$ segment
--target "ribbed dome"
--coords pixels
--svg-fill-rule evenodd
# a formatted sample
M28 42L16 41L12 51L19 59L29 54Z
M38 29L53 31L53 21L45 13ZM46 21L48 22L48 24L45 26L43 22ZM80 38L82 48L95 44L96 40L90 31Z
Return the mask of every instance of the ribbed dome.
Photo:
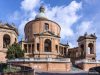
M45 10L44 6L41 6L39 10L40 12L36 15L35 19L47 19L47 16L45 14Z

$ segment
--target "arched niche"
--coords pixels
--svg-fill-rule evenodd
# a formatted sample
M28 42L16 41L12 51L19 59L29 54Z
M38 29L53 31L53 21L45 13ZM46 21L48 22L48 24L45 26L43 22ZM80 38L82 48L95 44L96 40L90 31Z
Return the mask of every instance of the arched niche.
M80 45L81 51L81 57L84 57L85 53L84 55L85 52L84 51L84 44L82 44Z
M94 52L93 48L94 49L93 43L89 43L88 46L88 54L93 54Z
M51 52L51 40L50 39L46 39L44 42L44 51L47 52Z
M10 36L7 34L6 33L3 37L3 48L7 48L10 44L11 40Z

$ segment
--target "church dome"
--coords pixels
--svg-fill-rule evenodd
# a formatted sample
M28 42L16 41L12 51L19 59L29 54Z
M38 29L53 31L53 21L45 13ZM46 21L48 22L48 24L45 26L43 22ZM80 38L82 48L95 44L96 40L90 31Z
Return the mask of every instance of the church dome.
M47 17L45 13L45 7L43 6L41 6L39 10L40 12L36 15L35 19L47 19Z

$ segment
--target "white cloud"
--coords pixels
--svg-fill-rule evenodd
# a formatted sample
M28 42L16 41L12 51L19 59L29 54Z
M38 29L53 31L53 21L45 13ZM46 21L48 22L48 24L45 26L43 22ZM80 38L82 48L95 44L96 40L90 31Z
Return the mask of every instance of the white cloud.
M25 10L26 11L30 11L34 9L38 4L40 1L41 0L23 0L21 3L21 8Z
M46 5L45 4L46 10L47 11L45 11L48 18L49 19L54 21L58 23L61 27L61 38L64 39L66 38L66 36L71 38L72 39L77 38L72 36L76 36L75 35L72 28L70 27L72 27L74 23L78 21L81 15L78 15L77 12L79 10L82 8L82 4L81 2L79 3L75 1L72 1L69 5L65 6L56 6L51 8L50 6ZM35 4L35 6L32 2L31 4L32 1L30 0L23 0L21 3L21 11L24 9L25 10L23 14L21 13L19 13L23 15L23 19L22 17L19 27L19 31L20 35L24 36L24 27L27 22L35 18L35 15L38 13L33 9L37 9L37 8L41 3L41 1L39 0L34 0ZM71 47L75 47L75 42L76 42L75 40L73 45L72 43L74 42L70 41L70 43L69 43ZM69 40L68 37L67 40ZM32 6L29 6L30 5Z
M90 0L92 1L88 0L84 0L85 3L93 5L94 4L100 0Z
M82 35L86 32L89 32L92 26L92 23L89 21L84 21L79 25L78 25L77 29L77 33L80 35Z
M50 6L46 5L45 4L46 10L46 14L49 19L54 21L58 23L61 27L62 28L61 33L61 35L62 39L66 39L70 41L69 45L72 47L75 47L76 45L76 41L79 35L83 35L85 32L92 33L96 32L100 37L99 33L100 27L99 25L100 23L97 24L95 21L93 24L93 21L82 21L78 26L75 32L76 32L78 33L74 33L72 27L76 21L77 22L80 18L82 16L77 14L77 13L81 8L82 10L82 6L83 2L82 4L83 1L79 3L75 1L72 1L69 5L65 6L56 6L51 8ZM14 16L12 16L12 21L13 19L16 20L20 18L21 15L23 17L20 19L19 32L22 36L24 33L24 27L27 22L33 19L34 19L34 18L37 13L35 10L41 3L41 1L39 0L23 0L21 3L21 11L17 12L14 13ZM100 53L99 49L100 49L99 43L100 39L97 39L97 53ZM90 4L90 1L89 0L85 0L88 4L88 1ZM99 16L96 17L98 20L99 23ZM24 13L20 13L23 11L24 9ZM100 56L96 57L99 59ZM92 0L92 2L94 1L96 0ZM83 15L82 20L84 17Z
M75 47L76 43L75 38L76 40L76 37L74 33L72 28L71 28L74 23L78 21L81 15L77 15L77 11L81 9L82 7L82 3L81 2L79 3L75 2L77 1L73 1L67 6L56 6L51 8L50 6L46 5L45 4L46 10L46 14L48 18L49 19L54 21L58 23L61 27L61 38L64 39L67 37L65 36L72 38L70 39L74 39L74 42L70 41L69 43L70 47ZM27 15L26 18L24 18L21 22L21 24L19 26L19 30L21 33L19 34L23 35L24 33L24 27L27 22L33 19L34 19L34 18L37 13L36 11L32 10L30 10L31 12L27 14ZM36 8L38 7L34 7L34 9ZM25 19L27 18L28 16L28 19ZM67 40L69 40L68 37ZM39 4L41 3L40 1Z
M76 46L77 45L72 44L74 43L69 42L70 49L71 48L72 48Z
M8 21L11 22L15 22L19 21L22 17L20 14L20 12L16 11L15 12L9 15L8 16Z
M97 25L96 24L93 20L89 21L81 21L83 22L79 25L78 25L77 29L77 33L74 35L79 35L77 36L83 35L86 31L88 34L95 33L96 33L97 38L96 41L96 54L97 52L96 56L97 60L100 60L100 45L99 47L100 43L100 34L97 33L99 33L99 29L100 27Z
M18 30L20 31L19 34L22 35L24 34L24 28L27 22L28 22L34 19L36 14L36 12L32 12L28 13L26 17L22 20L21 21L20 26L19 24ZM28 17L30 18L27 18Z
M96 46L96 50L97 56L96 54L97 58L98 59L100 60L100 50L99 52L100 48L100 39L98 40L97 41ZM98 38L97 37L97 39L98 39Z
M77 1L73 1L67 6L58 6L60 7L57 6L49 9L48 7L47 12L47 14L50 19L56 21L59 25L60 23L61 29L62 27L61 33L61 37L64 38L66 37L64 36L73 36L73 34L74 34L72 29L71 26L76 22L77 22L80 17L80 15L77 15L77 11L82 8L82 3L81 2L79 3L75 2Z
M24 29L25 25L28 21L27 20L24 20L21 22L21 26L20 24L18 31L19 29L19 32L23 37L24 33Z
M73 34L74 34L72 29L71 26L76 22L77 22L80 17L80 15L77 15L77 12L80 8L81 10L82 4L81 2L79 3L75 1L73 1L67 6L56 6L52 8L50 6L46 5L45 4L46 10L46 14L49 20L50 19L56 21L61 27L62 28L61 33L61 37L64 38L66 37L64 36L73 36ZM25 21L27 20L28 21L34 19L35 15L36 15L36 11L34 9L38 8L37 7L37 3L40 4L42 3L38 0L31 0L33 1L29 0L25 0L21 2L21 4L22 6L20 7L27 11L31 11L32 12L28 13L26 17L29 17L27 19L23 19L21 22L20 26L19 27L20 32L21 31L22 34L23 30L23 29L25 25Z
M72 39L75 37L72 38L72 36L73 36L75 35L72 28L70 27L72 27L74 23L78 21L81 15L78 15L77 12L82 8L82 4L81 2L79 3L75 1L72 1L69 5L65 6L56 6L51 8L50 6L46 5L45 4L46 10L46 14L48 18L49 19L54 21L58 23L61 27L61 38L64 39L65 39L66 35L67 37L71 37ZM30 0L23 0L21 3L21 12L24 8L24 11L25 9L24 14L20 13L24 16L23 17L21 20L19 27L19 31L20 35L23 35L24 33L24 27L27 22L35 18L35 15L38 13L34 10L36 9L37 9L37 8L41 3L41 1L39 0L32 0L32 1ZM71 40L70 43L71 47L75 46L76 45L72 44ZM34 3L30 3L33 1ZM30 5L32 6L29 6Z
M24 34L24 27L25 27L25 25L29 21L33 20L36 14L36 12L35 9L38 7L38 5L40 5L41 4L40 0L24 0L21 2L21 9L24 9L24 13L22 14L23 15L23 19L21 21L19 26L19 31L21 31L19 32L20 33L20 35L23 35ZM21 33L20 32L21 32Z
M20 12L15 11L13 15L14 16L9 16L14 20L18 20L20 16L19 13Z

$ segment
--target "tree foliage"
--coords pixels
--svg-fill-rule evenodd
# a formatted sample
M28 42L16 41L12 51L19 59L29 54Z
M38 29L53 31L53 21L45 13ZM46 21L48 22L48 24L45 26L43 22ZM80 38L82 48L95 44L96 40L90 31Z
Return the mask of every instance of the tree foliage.
M20 58L24 57L24 52L21 48L19 44L15 43L10 46L9 47L7 51L7 53L6 58L11 59Z

